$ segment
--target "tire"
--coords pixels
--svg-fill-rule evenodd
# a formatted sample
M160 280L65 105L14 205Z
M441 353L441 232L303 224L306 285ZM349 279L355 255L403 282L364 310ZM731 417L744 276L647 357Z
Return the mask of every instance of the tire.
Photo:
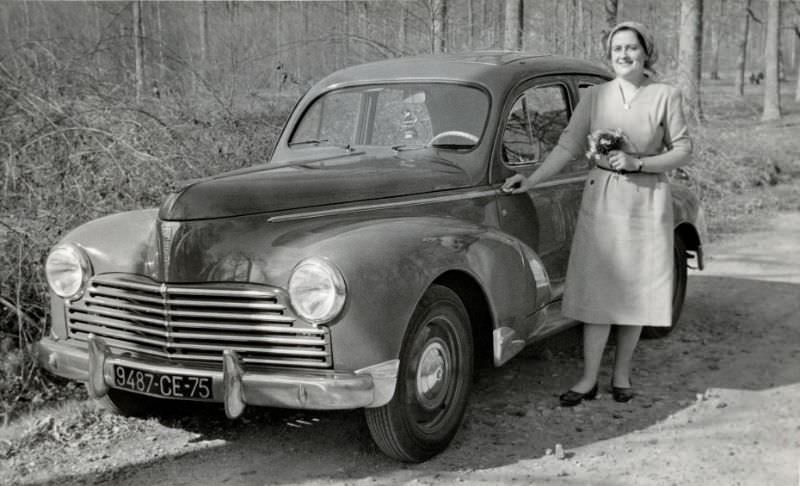
M414 312L402 346L396 389L392 400L384 406L365 409L366 421L374 441L385 454L404 462L421 462L435 456L447 447L461 425L471 388L474 363L472 334L468 315L462 302L452 290L435 284L426 292Z
M95 400L100 408L117 415L135 417L148 417L156 415L165 411L168 400L160 400L156 398L144 395L133 393L118 389L110 388L105 396Z
M684 302L687 288L687 261L686 246L682 239L677 235L675 235L674 242L674 273L673 288L672 311L672 325L669 327L655 327L645 326L642 330L642 337L646 339L658 339L667 337L676 327L678 323Z

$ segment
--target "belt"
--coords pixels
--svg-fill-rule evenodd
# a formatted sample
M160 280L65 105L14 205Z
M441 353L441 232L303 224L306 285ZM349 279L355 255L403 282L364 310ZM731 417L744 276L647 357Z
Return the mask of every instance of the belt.
M621 175L630 174L653 174L652 172L638 171L631 171L623 169L618 170L596 164L595 167L599 169L617 174L623 174Z
M618 170L596 164L595 163L595 167L602 170L618 174L654 174L651 172L641 171L630 171L623 169ZM640 158L643 157L647 157L652 156L657 154L632 153L630 153L631 156Z

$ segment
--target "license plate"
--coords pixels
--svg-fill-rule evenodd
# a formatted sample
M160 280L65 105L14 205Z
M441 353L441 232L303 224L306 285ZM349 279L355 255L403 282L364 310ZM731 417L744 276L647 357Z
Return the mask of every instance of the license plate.
M132 368L120 365L114 365L114 386L125 390L168 398L179 398L201 400L213 400L212 385L211 377L155 373Z

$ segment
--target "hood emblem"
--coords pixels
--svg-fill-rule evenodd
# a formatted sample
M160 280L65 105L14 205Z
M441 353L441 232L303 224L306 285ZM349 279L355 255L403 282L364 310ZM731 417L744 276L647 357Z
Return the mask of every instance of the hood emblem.
M162 270L162 277L166 280L172 253L172 248L180 223L171 221L162 221L160 224L160 239Z

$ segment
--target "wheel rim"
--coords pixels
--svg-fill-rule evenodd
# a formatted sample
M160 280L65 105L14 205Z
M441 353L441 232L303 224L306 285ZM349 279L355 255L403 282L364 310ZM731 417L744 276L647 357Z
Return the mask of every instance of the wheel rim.
M419 430L425 433L436 433L441 424L448 419L452 412L450 407L460 386L457 377L457 371L461 361L457 351L461 344L455 331L453 322L446 317L440 315L428 321L415 341L412 364L407 375L406 387L410 401L410 414L413 422Z
M422 353L416 375L416 395L420 405L426 409L431 410L441 405L445 397L447 381L452 365L444 340L437 338L427 344Z

